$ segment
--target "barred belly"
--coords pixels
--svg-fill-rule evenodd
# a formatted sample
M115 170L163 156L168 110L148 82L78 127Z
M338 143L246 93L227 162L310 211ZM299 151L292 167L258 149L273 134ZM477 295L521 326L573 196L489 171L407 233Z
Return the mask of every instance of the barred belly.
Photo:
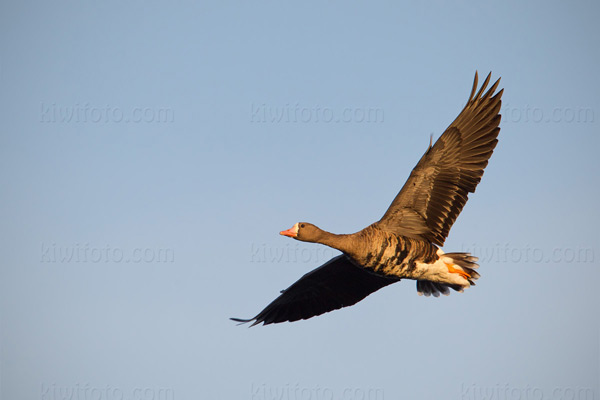
M382 246L376 251L370 252L356 260L362 266L378 274L403 278L415 278L423 272L418 270L418 264L435 262L438 258L436 254L437 247L427 242L406 237L388 234L390 235L385 235Z

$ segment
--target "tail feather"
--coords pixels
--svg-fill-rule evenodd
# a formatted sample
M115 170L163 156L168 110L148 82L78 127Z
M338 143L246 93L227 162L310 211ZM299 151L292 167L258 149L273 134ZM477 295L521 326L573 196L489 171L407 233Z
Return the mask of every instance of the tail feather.
M468 276L466 279L469 285L463 285L447 283L436 282L425 280L417 280L417 291L419 295L439 297L440 294L449 295L451 289L456 291L462 293L464 289L471 286L475 286L475 282L481 275L474 270L480 266L475 262L479 261L477 257L473 256L469 253L458 252L450 253L443 253L440 249L438 253L444 263L458 267Z
M446 296L450 295L450 288L458 292L463 292L463 287L459 285L447 284L443 284L435 282L422 280L417 280L417 287L418 295L425 295L427 298L431 295L438 298L442 294Z
M477 257L473 256L469 253L457 252L452 253L445 253L441 256L445 262L460 266L463 271L469 275L469 278L467 279L471 285L475 285L473 281L477 280L481 275L474 270L480 266L475 262L479 261Z
M447 257L449 262L453 262L453 263L462 267L466 267L472 269L476 269L480 266L476 262L478 261L478 257L473 256L469 253L457 252L452 253L446 253L442 254L442 257Z

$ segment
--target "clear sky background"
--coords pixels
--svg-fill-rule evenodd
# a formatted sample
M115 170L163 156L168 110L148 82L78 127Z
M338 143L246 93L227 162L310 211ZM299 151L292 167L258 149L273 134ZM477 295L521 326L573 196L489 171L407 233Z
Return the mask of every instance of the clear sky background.
M600 31L598 2L311 2L175 2L137 1L3 2L0 6L0 325L0 395L2 399L452 399L599 399L599 223ZM300 276L337 254L320 245L299 243L277 233L305 220L336 233L356 232L381 217L427 146L431 132L436 139L464 107L477 69L482 79L490 70L505 89L499 143L481 183L451 231L444 251L471 251L481 257L481 280L467 292L437 299L418 297L412 280L386 287L355 306L305 321L249 329L235 324L228 317L252 317Z

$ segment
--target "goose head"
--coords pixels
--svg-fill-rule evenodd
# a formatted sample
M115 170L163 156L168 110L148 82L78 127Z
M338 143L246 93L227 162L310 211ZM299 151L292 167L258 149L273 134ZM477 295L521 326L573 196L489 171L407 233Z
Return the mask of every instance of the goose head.
M293 238L297 240L309 242L317 242L321 239L324 232L319 228L312 224L304 222L298 222L291 228L287 230L279 232L281 235Z

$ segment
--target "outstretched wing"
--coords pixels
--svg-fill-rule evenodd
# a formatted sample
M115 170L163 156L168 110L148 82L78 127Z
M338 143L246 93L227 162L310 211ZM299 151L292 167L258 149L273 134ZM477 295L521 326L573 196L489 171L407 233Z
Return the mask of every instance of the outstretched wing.
M330 260L321 266L306 274L288 288L255 317L250 319L230 318L235 321L244 323L254 321L251 327L262 322L264 325L310 318L337 309L353 305L372 293L392 283L400 280L396 278L387 278L370 272L353 264L346 255L340 255Z
M472 91L468 102L456 119L433 145L428 148L381 220L376 223L379 228L401 235L414 237L427 240L439 246L443 245L451 227L466 203L468 194L474 191L481 178L496 145L499 131L501 100L503 89L494 95L500 79L484 94L483 93L489 82L491 73L487 77L479 91L475 94L478 82L478 77L476 72Z

